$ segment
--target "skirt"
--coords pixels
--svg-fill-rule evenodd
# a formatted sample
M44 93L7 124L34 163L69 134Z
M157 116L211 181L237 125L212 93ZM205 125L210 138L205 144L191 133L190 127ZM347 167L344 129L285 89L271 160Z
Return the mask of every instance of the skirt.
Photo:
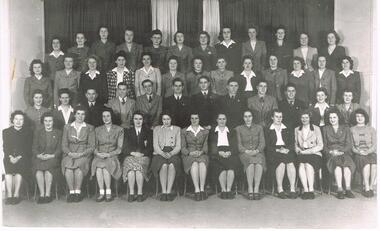
M235 179L237 175L240 175L241 164L239 159L236 153L232 153L230 157L226 158L224 158L218 155L211 159L210 164L210 170L212 174L214 179L218 179L221 172L224 171L229 170L233 170L235 173ZM229 147L218 147L218 151L229 151Z
M87 175L89 171L90 161L90 157L85 157L75 158L77 159L72 158L67 155L68 156L64 156L61 163L61 168L63 176L65 174L65 170L68 169L74 170L78 168L82 171L83 176L87 176Z
M148 173L150 161L149 157L142 156L144 157L127 156L124 160L123 165L123 181L126 182L127 180L129 170L130 171L140 171L142 174L145 180L147 181L149 180L149 176Z
M29 165L27 164L28 162L25 158L25 156L20 159L16 164L12 164L10 161L9 157L4 156L3 161L4 166L5 174L19 174L24 178L26 178L30 180L31 176L31 169Z
M355 171L355 164L353 160L349 154L342 154L344 155L336 156L330 156L327 161L327 166L328 170L330 173L334 173L335 168L338 167L348 167L350 170L352 175Z
M361 155L355 154L354 157L354 161L356 166L358 170L362 171L365 165L371 164L369 165L376 164L377 164L377 154L375 153L370 153L372 154L365 155Z
M196 162L201 163L199 162L205 163L206 167L208 166L209 161L209 157L207 155L203 154L198 157L196 157L188 155L182 155L182 157L184 172L187 174L189 174L189 172L193 163Z
M180 157L178 155L174 155L172 156L168 159L166 159L160 155L154 155L152 160L151 169L152 172L155 177L157 177L159 176L159 172L163 164L173 164L176 170L176 176L182 175L180 173L181 161Z
M98 157L94 157L91 167L91 178L96 175L96 169L99 168L105 168L111 175L114 179L118 180L121 176L121 170L120 163L117 156L112 157L103 159Z
M263 153L259 153L253 156L249 155L245 153L239 155L240 159L240 160L243 165L243 168L245 172L249 165L253 164L257 164L261 165L264 171L266 171L266 162L265 157Z
M55 178L59 176L59 160L55 158L47 160L42 160L37 158L33 158L32 161L32 166L33 176L35 176L36 172L39 171L49 171L53 176L53 178Z
M296 164L295 163L296 159L296 155L294 151L290 150L287 154L285 154L277 152L268 152L268 157L267 159L268 163L274 171L281 163L287 164L292 163ZM281 147L277 147L275 148L279 148Z
M302 154L297 156L298 163L307 163L311 165L313 167L314 171L319 171L322 165L322 157L318 155L312 154Z

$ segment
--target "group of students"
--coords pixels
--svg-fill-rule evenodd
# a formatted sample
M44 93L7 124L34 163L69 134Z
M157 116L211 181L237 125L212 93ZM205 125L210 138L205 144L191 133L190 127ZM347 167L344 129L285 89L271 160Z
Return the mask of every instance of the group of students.
M133 41L133 30L125 30L125 43L116 47L108 38L108 29L102 26L99 31L100 39L89 48L84 45L85 39L83 32L76 35L77 46L69 49L66 55L61 51L59 39L52 39L53 52L45 58L50 70L45 74L45 65L39 60L33 60L30 66L31 77L26 79L24 89L26 111L14 111L11 116L11 127L3 131L4 157L7 204L20 203L19 191L22 179L31 175L36 181L39 191L38 204L51 202L51 185L61 174L65 178L68 190L68 202L82 201L82 182L87 176L96 177L99 190L96 201L112 201L111 180L123 179L129 186L128 201L144 201L143 185L152 175L160 181L162 193L159 200L172 201L175 196L171 191L175 180L183 171L191 177L194 187L194 200L207 200L206 179L212 184L219 184L222 199L233 199L232 186L241 173L245 173L248 186L247 199L258 200L263 196L258 192L263 173L269 181L275 181L279 198L297 198L295 185L297 172L303 187L301 198L314 199L314 178L321 168L325 179L334 176L338 189L336 198L354 197L351 188L351 178L356 169L363 178L363 196L372 197L376 178L376 131L369 125L368 113L359 108L360 96L360 78L358 72L354 71L352 59L345 55L344 48L337 45L339 38L335 31L327 34L328 46L317 55L317 49L308 46L307 33L300 34L300 46L291 53L285 39L285 28L279 27L276 31L276 41L267 54L265 42L256 40L257 28L248 28L249 41L241 45L231 40L231 29L226 27L221 30L222 41L213 48L209 44L210 37L206 31L199 34L200 46L192 49L183 44L185 35L178 31L173 38L176 44L168 49L160 45L162 33L157 30L152 32L152 46L144 49ZM283 185L286 170L290 192L285 193ZM112 57L116 66L111 70ZM292 72L288 66L290 62L293 67Z

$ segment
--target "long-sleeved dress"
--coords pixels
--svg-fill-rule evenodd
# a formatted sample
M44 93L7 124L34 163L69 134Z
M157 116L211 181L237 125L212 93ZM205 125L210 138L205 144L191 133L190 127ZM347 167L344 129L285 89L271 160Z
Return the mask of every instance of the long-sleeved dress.
M184 171L188 174L192 166L193 162L203 162L207 167L209 162L208 153L208 131L200 127L198 132L199 133L195 134L190 127L182 129L181 134L181 149ZM195 157L189 154L194 151L200 151L203 153L199 156Z
M355 126L350 129L352 134L353 142L352 151L354 155L354 160L358 171L362 171L363 167L367 165L377 164L377 160L376 145L377 147L376 131L373 127L367 126ZM359 152L362 150L368 152L368 155L363 155Z

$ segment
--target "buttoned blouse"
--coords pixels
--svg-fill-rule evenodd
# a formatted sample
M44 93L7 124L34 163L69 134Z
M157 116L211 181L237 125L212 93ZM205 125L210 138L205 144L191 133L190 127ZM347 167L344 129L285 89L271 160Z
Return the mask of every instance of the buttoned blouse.
M154 154L163 154L163 151L162 151L164 147L171 147L174 149L170 152L173 156L179 153L181 149L181 131L179 127L175 126L172 125L171 127L157 126L154 128L153 133L153 142Z

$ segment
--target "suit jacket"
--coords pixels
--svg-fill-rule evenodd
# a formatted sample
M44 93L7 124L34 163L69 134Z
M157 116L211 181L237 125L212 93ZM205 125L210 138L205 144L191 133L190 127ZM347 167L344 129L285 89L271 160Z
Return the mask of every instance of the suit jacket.
M270 68L265 70L262 73L263 77L267 82L267 94L273 96L279 101L280 101L285 97L283 96L284 88L288 83L288 79L286 70L281 68L277 68L276 70L271 70Z
M218 142L218 132L215 132L215 127L212 127L210 130L208 140L208 146L209 154L211 158L216 158L218 155L219 157L217 144ZM231 150L231 155L238 155L237 138L237 137L235 129L229 129L229 132L227 133L228 143L229 141L229 146Z
M323 151L327 156L331 156L332 155L328 152L332 150L337 150L342 151L346 154L351 154L352 144L352 135L349 127L345 125L339 125L338 129L336 133L331 125L327 125L322 131L324 146Z
M85 122L95 127L97 127L103 124L102 115L102 111L105 109L103 104L102 104L97 101L96 100L95 105L90 108L88 102L86 101L87 102L82 102L81 105L86 109L86 113Z
M76 105L76 102L78 102L77 95L78 90L79 86L80 76L80 72L75 70L72 70L69 74L69 75L66 74L66 70L60 70L55 73L54 90L54 103L57 107L59 104L59 97L58 93L60 89L64 88L68 88L70 90L72 105Z
M182 48L180 51L177 45L175 45L168 48L167 58L168 60L171 56L175 56L177 57L179 62L178 65L178 70L182 72L182 73L186 73L186 72L191 70L191 61L193 57L192 49L189 47L185 45L184 44Z
M202 151L204 155L208 155L208 137L209 131L205 129L199 131L196 136L192 131L187 131L187 128L183 128L181 132L181 151L182 155L189 155L190 152L197 151Z
M353 93L353 98L352 102L355 103L360 103L361 93L361 81L359 72L355 71L353 72L355 73L348 75L350 76L346 77L342 74L341 73L337 73L336 79L337 83L337 101L336 99L337 104L339 104L343 103L343 93L345 89L350 89Z
M203 126L207 126L211 125L215 123L215 116L217 112L217 104L218 96L209 90L207 95L205 99L205 97L202 93L198 93L198 94L192 96L191 100L192 110L193 110L199 113L200 121L200 125Z
M33 106L33 92L38 89L42 91L44 95L43 106L48 108L52 106L53 94L53 92L50 78L45 77L43 76L39 81L35 76L31 76L31 77L25 79L24 88L24 101L27 106Z
M242 44L242 57L246 56L247 55L251 56L253 59L253 70L256 72L262 71L266 65L266 64L267 58L266 60L267 50L266 45L264 41L261 41L257 40L256 43L255 48L253 51L251 44L250 39Z
M215 48L211 46L207 46L205 50L203 50L200 46L196 46L198 47L193 48L193 56L196 57L201 57L203 62L203 69L208 72L215 69L216 61L216 50Z
M221 112L225 113L227 117L227 126L231 128L234 128L239 125L243 124L243 113L247 108L247 100L244 95L238 94L236 95L234 99L231 98L229 94L227 94L227 95L219 97L218 104L218 110Z
M271 115L273 110L278 108L277 104L277 100L272 96L266 95L263 97L263 101L262 103L260 97L257 95L252 97L248 98L248 108L252 111L253 115L253 122L262 126L265 127L271 123Z
M181 127L179 128L184 128L189 126L190 124L190 113L191 107L190 102L190 98L182 95L181 99L178 102L175 98L173 94L172 96L165 98L163 104L163 111L167 111L173 116L172 120L173 118L172 124Z
M64 117L62 111L57 109L54 109L53 112L54 120L55 118L54 123L55 123L54 126L59 129L62 130L65 125L66 125ZM75 120L74 113L75 112L70 112L70 114L68 122L69 123L73 122Z
M210 72L204 71L197 73L193 71L191 71L185 75L186 84L185 84L188 95L191 96L196 94L200 92L198 81L201 76L205 76L210 77Z
M251 78L251 83L253 90L250 94L246 94L245 90L247 83L246 79L243 75L239 75L237 78L239 87L238 90L239 93L244 94L249 98L249 97L257 94L257 90L256 86L258 85L259 80L263 78L261 74L261 72L254 72L256 76L256 77Z
M295 149L296 153L297 153L302 150L307 150L307 154L315 154L321 156L322 156L321 150L322 152L323 148L323 142L322 135L321 131L319 127L315 125L311 125L313 129L312 131L310 128L309 134L308 132L306 139L303 135L302 130L300 130L300 127L295 128L294 135L295 133Z
M317 63L318 53L317 48L312 47L308 46L307 54L306 55L306 59L303 55L302 52L301 47L297 47L299 48L293 50L293 55L294 57L298 57L303 59L305 63L305 69L309 69L307 70L312 71L316 68L317 68Z
M108 94L107 99L110 100L116 97L117 85L117 72L113 70L111 70L106 74L107 80L107 92ZM123 72L123 80L127 85L127 94L128 98L134 99L136 98L135 91L135 76L134 72L133 72L129 70Z
M126 62L128 69L132 70L133 73L137 68L141 66L140 63L141 57L143 50L143 46L134 42L133 41L130 52L125 42L117 46L116 49L116 53L122 50L126 52Z
M63 131L62 142L62 149L64 156L68 155L69 152L82 152L84 153L83 157L90 157L95 149L95 135L94 126L93 126L89 124L85 124L85 127L82 127L78 136L77 137L77 132L75 128L74 128L72 124L66 124Z
M144 126L141 129L139 136L137 136L136 131L134 127L128 128L130 129L125 129L124 141L123 146L123 155L121 159L122 161L126 156L131 156L130 152L139 152L144 154L144 156L151 157L153 152L153 135L152 130Z
M332 71L338 72L338 70L341 70L341 59L345 56L346 56L345 48L343 46L339 46L337 45L333 52L332 51L331 56L328 52L328 47L323 47L320 52L320 54L325 56L326 58L326 68L329 69L334 70Z
M122 105L120 100L119 97L109 100L108 103L104 106L111 108L113 111L117 120L112 123L116 124L120 124L120 126L124 128L128 128L132 126L133 114L135 110L135 100L128 98L127 97L126 101L124 105ZM121 106L125 107L126 113L125 115L121 115Z
M328 103L334 105L336 101L336 96L337 86L336 79L334 71L327 69L323 72L322 77L320 78L318 69L317 69L312 72L315 84L314 89L319 89L317 88L322 87L326 89L329 97L328 98ZM315 104L315 99L314 102Z
M297 99L295 99L294 105L290 105L287 99L284 99L278 103L278 106L279 110L283 112L283 118L282 122L290 129L292 130L297 126L299 125L299 113L303 110L308 108L308 106L304 102Z
M277 138L276 134L275 129L270 129L270 124L265 130L266 155L267 154L275 153L276 151L276 146ZM290 132L290 129L286 127L287 128L282 129L281 131L281 135L283 140L285 144L284 146L285 148L290 150L290 152L293 152L295 148L294 143L294 130Z
M327 107L324 113L323 118L322 117L320 113L320 112L319 108L316 108L315 105L313 105L310 107L311 115L311 120L310 122L315 125L321 127L321 125L320 124L323 119L325 125L327 125L329 120L329 118L327 118L329 111L333 108Z
M136 103L136 110L142 111L145 115L146 123L149 127L153 126L157 126L160 123L159 118L160 120L160 115L162 111L162 97L158 95L153 93L152 96L152 100L149 104L148 98L145 94L138 97L137 96Z

